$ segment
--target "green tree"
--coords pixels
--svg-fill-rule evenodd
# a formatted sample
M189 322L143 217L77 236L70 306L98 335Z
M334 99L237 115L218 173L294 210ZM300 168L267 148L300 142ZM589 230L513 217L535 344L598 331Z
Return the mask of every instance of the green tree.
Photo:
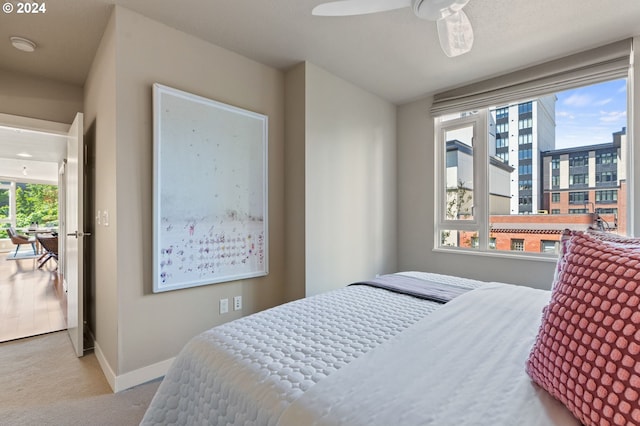
M56 185L34 184L19 184L16 189L16 227L28 227L34 222L40 225L52 224L57 226L58 220L58 189Z

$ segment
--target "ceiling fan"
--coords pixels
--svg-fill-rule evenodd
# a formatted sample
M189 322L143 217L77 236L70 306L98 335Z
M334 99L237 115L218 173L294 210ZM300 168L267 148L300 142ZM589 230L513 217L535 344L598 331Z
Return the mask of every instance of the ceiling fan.
M314 16L350 16L388 11L407 7L411 7L417 17L437 22L437 26L440 44L445 54L449 57L459 56L471 50L474 39L472 26L467 16L462 9L470 0L341 0L320 4L311 11Z

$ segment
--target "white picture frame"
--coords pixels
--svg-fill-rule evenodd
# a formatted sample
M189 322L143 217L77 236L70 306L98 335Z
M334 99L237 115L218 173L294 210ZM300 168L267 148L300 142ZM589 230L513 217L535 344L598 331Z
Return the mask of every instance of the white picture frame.
M268 275L268 182L267 178L268 132L268 116L202 97L156 83L153 88L153 293L161 292Z

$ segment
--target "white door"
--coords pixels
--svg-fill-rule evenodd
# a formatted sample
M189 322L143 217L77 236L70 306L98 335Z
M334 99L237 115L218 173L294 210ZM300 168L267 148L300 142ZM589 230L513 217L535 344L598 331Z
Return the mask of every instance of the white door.
M65 279L67 286L67 310L68 332L76 353L79 357L83 355L84 308L83 279L84 222L83 217L84 159L83 126L83 114L78 112L69 131L67 146L66 189L66 220L64 228L66 233Z

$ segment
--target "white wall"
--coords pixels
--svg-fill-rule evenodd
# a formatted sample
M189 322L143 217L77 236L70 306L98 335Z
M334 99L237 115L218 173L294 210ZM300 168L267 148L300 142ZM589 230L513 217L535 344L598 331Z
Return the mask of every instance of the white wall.
M288 294L309 296L340 287L353 282L396 270L396 192L395 106L307 62L299 65L287 73L287 100L294 104L287 106L287 224L287 242L295 245L287 249L287 268L295 268L295 277L305 276L303 282L288 282ZM304 293L299 285L304 284Z
M306 294L311 295L346 285L350 282L373 277L377 273L394 272L396 267L396 187L395 106L307 62L306 111L306 258Z

